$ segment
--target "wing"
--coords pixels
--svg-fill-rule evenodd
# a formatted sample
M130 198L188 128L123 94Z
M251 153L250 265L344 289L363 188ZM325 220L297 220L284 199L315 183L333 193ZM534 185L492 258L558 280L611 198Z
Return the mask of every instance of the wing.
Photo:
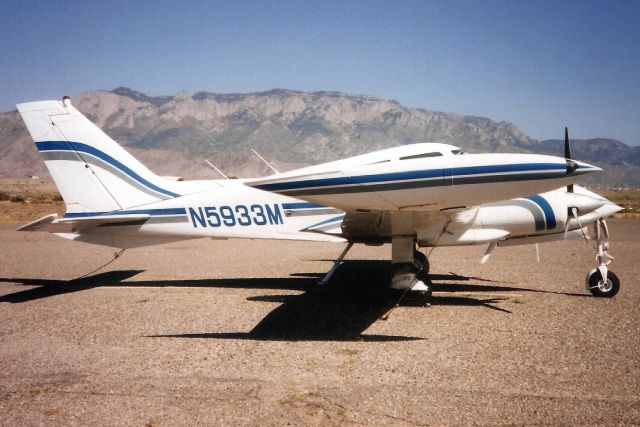
M579 166L569 168L565 159L557 157L531 154L510 154L506 153L455 155L453 147L442 144L418 144L418 147L404 146L402 150L412 149L416 153L410 154L400 151L400 147L372 153L365 158L359 156L253 180L246 180L244 184L258 189L346 210L415 211L432 211L473 206L550 191L562 187L601 169L585 163L573 162Z

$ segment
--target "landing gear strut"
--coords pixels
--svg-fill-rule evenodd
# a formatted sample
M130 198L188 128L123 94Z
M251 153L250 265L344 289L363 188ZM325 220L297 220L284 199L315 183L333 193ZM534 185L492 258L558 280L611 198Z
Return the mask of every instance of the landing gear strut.
M391 288L395 290L402 291L404 300L413 304L423 304L428 301L432 293L431 282L428 276L429 264L426 256L421 252L416 250L415 237L395 236L392 239L392 271Z
M611 271L609 271L608 266L613 258L609 253L609 234L607 225L604 219L600 219L594 223L595 239L595 246L596 254L595 258L598 266L589 272L585 280L587 289L590 292L595 296L610 298L614 296L619 292L620 284L618 277Z
M338 258L334 261L334 265L332 267L318 283L320 285L326 285L330 280L337 269L342 263L346 255L355 243L350 241L345 248Z

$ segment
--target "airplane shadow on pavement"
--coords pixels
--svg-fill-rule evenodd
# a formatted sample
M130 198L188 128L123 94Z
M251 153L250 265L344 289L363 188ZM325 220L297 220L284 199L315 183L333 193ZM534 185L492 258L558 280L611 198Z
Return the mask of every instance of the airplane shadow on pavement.
M127 280L139 274L143 270L116 270L68 281L60 280L17 278L0 278L0 282L9 282L34 287L18 292L0 296L0 302L19 303L101 287L163 287L168 286L302 291L300 294L268 294L246 298L254 302L276 302L281 304L266 316L250 332L205 332L181 334L155 335L151 337L302 341L368 341L375 342L416 340L420 337L365 334L366 329L398 303L398 295L389 289L391 270L389 261L352 260L343 262L328 285L316 284L324 273L296 273L284 278L252 278L177 280ZM446 291L445 295L440 294L432 296L431 305L463 306L478 306L505 313L509 311L496 305L507 297L456 296L457 292L507 293L528 291L541 293L545 291L490 284L475 284L474 282L493 282L486 279L461 276L452 273L447 275L437 274L431 275L434 291ZM419 310L429 307L414 307Z

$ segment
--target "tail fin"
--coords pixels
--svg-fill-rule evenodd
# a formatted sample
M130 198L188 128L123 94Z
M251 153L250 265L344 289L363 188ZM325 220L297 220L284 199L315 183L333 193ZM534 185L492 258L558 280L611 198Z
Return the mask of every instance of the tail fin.
M91 122L70 104L69 100L66 96L63 101L45 101L19 104L17 107L65 202L68 213L107 212L130 208L178 196L173 183L154 174Z

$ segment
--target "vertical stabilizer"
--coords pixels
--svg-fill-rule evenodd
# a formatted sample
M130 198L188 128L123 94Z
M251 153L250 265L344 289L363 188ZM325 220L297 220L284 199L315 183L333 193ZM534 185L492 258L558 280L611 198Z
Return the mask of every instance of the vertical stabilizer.
M178 196L171 188L171 182L155 175L71 105L69 100L66 96L63 101L45 101L20 104L17 107L65 202L68 213L107 212L135 207Z

